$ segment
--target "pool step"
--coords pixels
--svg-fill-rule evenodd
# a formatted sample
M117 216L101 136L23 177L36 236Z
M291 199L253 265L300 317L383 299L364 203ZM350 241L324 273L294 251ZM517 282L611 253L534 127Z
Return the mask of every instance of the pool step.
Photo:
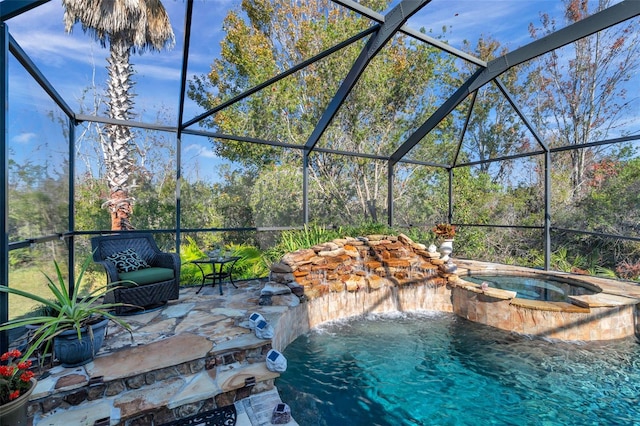
M280 375L268 370L264 361L271 344L269 340L257 339L253 334L247 333L214 346L204 337L188 333L183 333L146 345L128 348L98 357L92 363L73 369L56 367L51 370L49 377L40 380L30 403L30 414L34 417L33 426L68 424L81 425L105 424L109 425L148 424L161 424L214 408L230 405L257 392L265 391L274 388L274 379Z

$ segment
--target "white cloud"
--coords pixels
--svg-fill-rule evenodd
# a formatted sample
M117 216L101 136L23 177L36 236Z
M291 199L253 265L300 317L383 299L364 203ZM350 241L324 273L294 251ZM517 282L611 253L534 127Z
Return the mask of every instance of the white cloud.
M180 68L173 68L150 64L139 64L134 66L137 74L145 77L143 78L152 78L156 80L164 80L168 81L175 82L179 81L181 73Z
M184 149L185 153L191 153L193 157L215 158L219 157L210 149L198 144L190 144Z
M71 61L92 65L96 61L96 57L108 57L108 50L102 49L99 45L88 38L83 40L62 32L33 31L28 34L20 33L12 33L17 42L27 54L38 64L41 62L49 66L60 68L66 66Z
M82 88L95 84L102 87L106 79L106 59L109 55L108 48L104 48L89 35L83 32L80 23L74 26L71 34L65 33L63 18L64 11L59 1L52 1L31 10L8 21L9 30L12 36L59 93L69 102L80 95ZM131 55L131 62L134 66L135 74L133 78L136 82L138 102L146 98L145 104L162 103L167 101L167 96L171 96L169 103L176 101L181 71L183 32L185 1L165 1L165 7L170 15L176 36L176 46L171 50L159 52L146 52L141 55ZM221 22L228 8L239 6L239 1L200 0L195 2L194 19L203 24L197 30L192 32L191 43L192 51L189 57L189 74L207 73L214 56L219 53L219 43L221 35Z
M37 134L35 133L28 132L26 133L22 133L13 137L11 141L20 144L29 144L29 143L37 138Z
M531 41L528 31L528 23L539 23L539 12L546 11L553 15L559 2L555 0L532 1L528 2L504 0L477 1L467 0L433 0L407 22L411 27L417 29L424 27L427 31L432 29L435 35L440 34L443 27L448 28L445 37L449 44L458 48L462 47L463 40L468 40L473 46L480 36L489 36L499 41L503 46L507 46L512 50Z

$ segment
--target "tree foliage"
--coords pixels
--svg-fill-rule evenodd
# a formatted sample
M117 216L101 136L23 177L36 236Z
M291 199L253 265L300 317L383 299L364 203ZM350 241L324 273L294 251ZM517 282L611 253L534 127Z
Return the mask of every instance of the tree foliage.
M539 59L539 74L536 80L538 87L537 109L540 129L549 129L545 134L551 146L578 145L608 139L614 131L625 135L625 128L634 117L630 112L628 92L633 87L628 84L640 67L640 33L637 20L631 20L625 23L594 34L548 54ZM598 148L585 148L570 151L569 156L571 187L574 199L580 199L588 190L586 173L598 160ZM589 1L585 0L564 0L564 24L572 24L610 6L612 2L608 0ZM534 39L555 32L561 23L545 12L542 16L542 28L530 27L530 32Z
M484 161L504 156L529 152L536 148L537 142L533 140L523 121L496 82L491 82L479 90L476 95L467 129L464 135L463 144L464 149L457 162L472 161ZM511 68L499 77L499 81L505 86L508 96L515 98L529 98L537 89L532 83L532 76L536 71L523 68ZM468 41L465 46L469 52L487 61L492 60L507 53L507 48L491 37L481 36L473 48ZM507 182L514 171L510 168L511 162L505 161L497 163L483 163L479 165L481 171L491 173L493 182ZM522 78L522 73L528 73L527 78Z
M391 154L476 67L462 67L433 48L398 34L370 63L308 158L310 216L320 239L336 235L334 225L350 232L399 232L380 225L387 219L387 161L376 159ZM411 159L453 166L453 222L485 225L457 228L456 256L542 266L542 230L501 227L518 225L543 226L545 218L544 156L459 167L463 163L536 150L531 134L497 84L489 83L476 94L461 152L455 150L471 99L448 116L410 152ZM628 117L627 89L632 72L637 69L638 34L632 21L602 32L502 74L499 78L549 146L578 145L623 133ZM616 268L622 276L636 278L640 269L640 249L638 243L561 231L563 227L639 237L640 167L637 151L622 144L613 148L586 147L574 152L553 152L552 161L553 266L566 271L575 268L596 272ZM225 20L222 57L213 61L210 73L192 79L188 94L205 109L216 108L243 92L371 26L372 22L329 1L287 2L272 0L243 0L241 10L231 11ZM215 153L233 164L217 167L218 177L212 181L181 180L181 228L225 228L302 226L302 149L211 138ZM213 131L303 147L365 43L363 39L213 114L202 123ZM133 166L129 171L131 187L137 190L133 225L140 229L175 228L176 154L172 134L137 130L129 147ZM10 225L12 242L67 229L67 164L55 172L26 160L23 164L10 163ZM393 169L394 222L429 241L431 224L448 221L449 169L398 162ZM108 171L98 146L106 141L99 124L79 131L75 212L76 231L109 229L111 221L100 212L103 201L111 196L104 184ZM186 233L193 256L214 244L223 243L246 254L248 270L265 270L253 245L266 248L279 241L282 251L287 239L309 239L310 229L281 235L239 231ZM488 36L467 44L465 50L488 61L507 52L505 48ZM575 22L609 3L566 0L566 23ZM547 34L558 25L550 16L543 15L541 28L531 30L535 38ZM343 156L327 150L362 152L374 158ZM382 11L388 4L373 0L362 4ZM173 244L172 235L160 237L162 243Z
M222 57L213 61L212 71L191 81L189 95L203 107L209 109L327 49L371 26L370 21L329 1L291 2L260 0L246 0L241 3L246 20L239 11L230 12L225 21L226 36L222 43ZM438 50L398 35L370 63L318 143L322 148L389 156L411 129L417 127L434 108L438 86L435 76L453 73L452 61L441 57ZM305 143L364 45L360 41L328 57L215 114L203 124L221 132L298 145ZM360 220L383 220L386 209L386 162L342 157L323 152L315 152L309 157L311 213L313 217L326 223ZM216 154L245 166L248 176L266 172L276 181L284 181L274 173L290 173L290 167L302 168L300 156L276 147L232 141L211 140ZM365 5L376 10L384 9L386 2L369 0ZM251 206L258 210L264 204L254 199ZM257 217L264 217L268 212L253 211Z

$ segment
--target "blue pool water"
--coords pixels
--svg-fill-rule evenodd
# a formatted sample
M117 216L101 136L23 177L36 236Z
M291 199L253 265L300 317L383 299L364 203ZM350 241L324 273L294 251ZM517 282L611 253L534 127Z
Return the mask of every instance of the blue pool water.
M517 335L461 319L452 314L429 313L370 317L332 323L298 338L283 351L288 361L288 369L275 381L282 399L291 406L293 417L302 425L573 425L640 425L640 345L633 339L602 343L553 342Z
M592 294L593 292L583 287L575 285L557 278L545 277L539 278L528 276L506 275L476 275L474 276L466 276L462 279L478 284L487 283L489 287L507 290L516 291L518 298L534 300L553 301L567 301L567 296L574 295Z

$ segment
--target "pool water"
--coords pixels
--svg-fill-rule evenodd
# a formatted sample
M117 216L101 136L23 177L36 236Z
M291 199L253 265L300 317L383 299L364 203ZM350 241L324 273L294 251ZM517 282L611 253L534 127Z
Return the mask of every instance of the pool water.
M275 381L282 399L290 405L293 416L300 425L476 425L480 424L519 425L585 425L589 424L636 425L640 423L640 345L633 339L601 343L554 342L517 335L465 320L448 313L426 313L374 316L331 323L298 338L284 352L289 368Z
M594 293L582 287L558 280L531 277L527 276L492 275L478 275L476 276L467 276L463 277L464 280L478 284L485 282L491 287L506 290L516 291L518 298L534 300L553 301L566 301L568 295L576 295Z

